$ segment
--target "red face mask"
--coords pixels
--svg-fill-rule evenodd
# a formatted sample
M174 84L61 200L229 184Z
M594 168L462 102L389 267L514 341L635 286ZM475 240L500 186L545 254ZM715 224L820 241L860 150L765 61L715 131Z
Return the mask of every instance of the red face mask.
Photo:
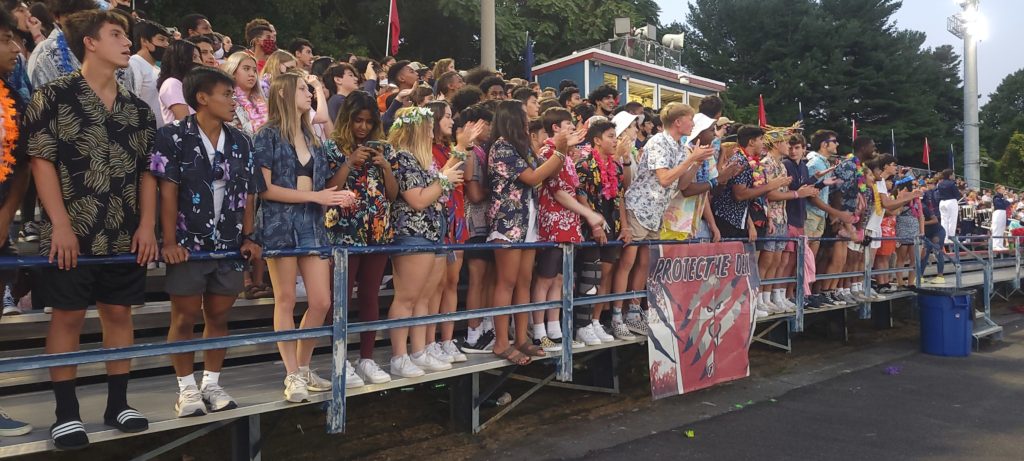
M259 45L265 54L270 54L277 50L276 39L269 38L262 41L263 42Z

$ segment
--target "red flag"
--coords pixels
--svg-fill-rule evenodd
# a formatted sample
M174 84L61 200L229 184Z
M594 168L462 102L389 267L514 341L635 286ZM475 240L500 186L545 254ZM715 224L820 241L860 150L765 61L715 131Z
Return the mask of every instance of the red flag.
M398 54L400 37L400 25L397 4L397 0L390 0L389 29L389 38L390 54L393 56Z
M924 143L922 161L927 164L929 171L930 169L930 151L927 138L925 138Z
M759 99L758 118L760 127L766 127L767 125L765 106L764 104L763 95L759 95Z
M852 141L855 141L857 137L857 130L856 121L854 120L852 120Z

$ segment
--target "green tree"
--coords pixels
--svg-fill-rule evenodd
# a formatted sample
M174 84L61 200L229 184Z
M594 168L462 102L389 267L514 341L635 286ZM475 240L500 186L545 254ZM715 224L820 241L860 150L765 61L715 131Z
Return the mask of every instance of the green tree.
M980 132L982 145L988 148L989 152L1000 153L1006 151L1011 138L1016 132L1024 132L1024 69L1020 69L1004 78L990 97L989 101L981 108L980 119L981 123Z
M694 0L689 6L685 63L694 73L727 82L729 88L722 96L734 107L756 106L759 94L764 96L769 124L787 125L797 119L801 103L807 132L820 128L834 129L849 141L852 120L856 120L859 134L875 137L881 150L891 150L890 129L895 131L897 154L909 164L920 164L920 147L926 135L933 146L948 145L956 139L958 114L963 103L957 100L959 58L950 47L921 49L925 36L922 32L898 29L891 19L902 3L895 0Z
M1007 146L1000 161L1000 169L1002 173L1002 181L1014 188L1024 188L1024 134L1018 131L1013 133L1009 139Z
M173 2L154 2L151 13L154 19L171 27L187 13L201 12L209 17L216 31L230 35L236 43L244 44L243 30L246 22L255 17L263 17L271 21L279 31L279 46L284 47L294 38L301 37L314 42L316 54L338 56L346 51L379 59L390 52L385 49L387 36L388 2L379 0L248 0L241 9L238 3L201 0L177 0ZM614 17L630 17L634 24L658 23L659 6L652 0L496 0L496 42L498 67L511 76L523 74L522 54L527 30L535 43L536 62L541 63L599 43L612 37ZM453 57L460 68L474 67L479 61L480 1L476 0L398 0L401 23L401 45L398 57L428 63L444 57Z

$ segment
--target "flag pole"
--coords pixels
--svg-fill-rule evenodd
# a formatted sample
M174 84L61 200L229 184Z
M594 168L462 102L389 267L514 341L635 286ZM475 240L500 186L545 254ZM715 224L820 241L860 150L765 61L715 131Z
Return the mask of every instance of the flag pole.
M392 20L392 13L394 10L393 4L395 0L389 0L389 13L387 31L387 39L385 49L385 55L389 55L390 53L391 28Z
M896 151L895 138L894 133L894 129L891 129L891 134L892 152L893 156L898 159L898 157Z

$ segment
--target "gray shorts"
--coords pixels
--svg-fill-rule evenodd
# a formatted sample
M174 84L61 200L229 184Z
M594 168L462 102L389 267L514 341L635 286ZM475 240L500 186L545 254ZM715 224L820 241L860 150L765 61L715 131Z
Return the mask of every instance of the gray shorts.
M166 266L165 291L172 296L189 296L207 294L212 294L228 296L236 296L244 290L243 273L234 269L230 262L212 261L188 261L188 262Z

